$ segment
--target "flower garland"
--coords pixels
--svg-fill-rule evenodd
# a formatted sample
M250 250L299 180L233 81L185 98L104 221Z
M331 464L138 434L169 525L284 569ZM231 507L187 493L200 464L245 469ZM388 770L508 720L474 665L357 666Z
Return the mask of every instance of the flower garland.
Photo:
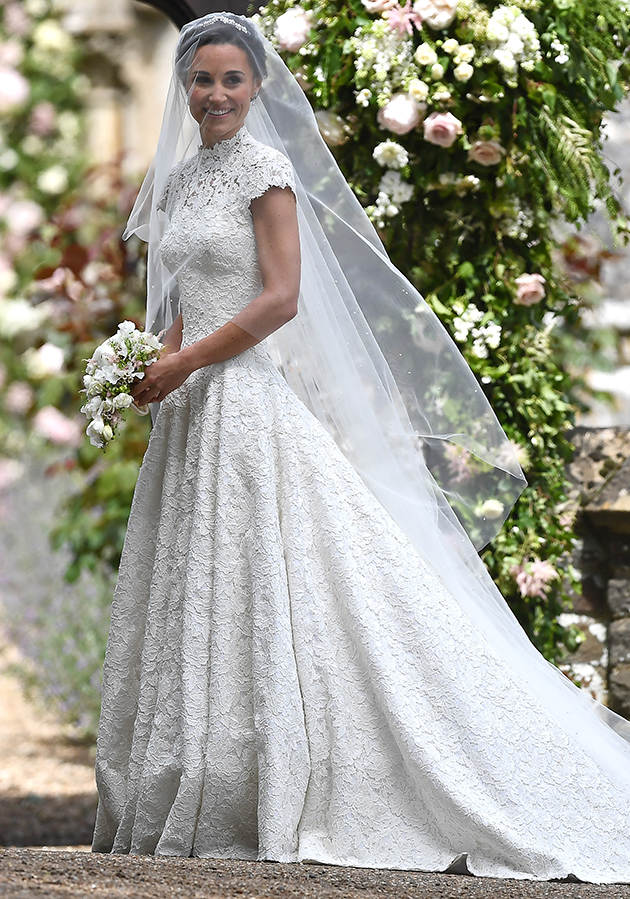
M570 565L572 509L568 502L564 466L572 451L565 435L578 403L573 363L567 354L596 357L599 338L581 322L586 293L573 278L573 249L558 242L556 222L583 223L597 204L608 211L616 238L624 242L628 232L603 155L601 125L603 114L621 100L629 80L630 5L624 0L598 5L589 0L485 0L352 0L342 3L331 0L271 0L256 18L261 28L280 51L315 107L320 129L399 268L413 281L449 329L487 394L524 464L530 484L505 528L484 556L491 572L534 641L552 659L576 636L558 622L573 576ZM458 451L443 458L449 473L463 479L480 470L478 460ZM413 337L422 324L415 320L385 321L382 325ZM542 572L546 565L534 591L522 572Z

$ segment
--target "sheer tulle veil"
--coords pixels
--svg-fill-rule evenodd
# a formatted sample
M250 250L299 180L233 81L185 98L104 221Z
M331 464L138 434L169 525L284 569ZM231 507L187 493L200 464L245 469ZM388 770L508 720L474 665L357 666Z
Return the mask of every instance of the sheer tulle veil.
M170 324L178 312L177 273L165 269L158 250L167 219L165 197L174 168L199 153L199 129L189 112L182 72L190 62L204 32L219 25L230 26L245 40L265 49L267 76L244 124L252 136L289 157L295 170L302 259L302 279L298 316L271 335L259 313L244 311L234 320L257 337L264 337L275 361L294 390L329 432L373 493L428 562L436 567L475 627L481 631L555 721L572 734L624 790L630 789L630 748L611 728L630 740L630 725L587 697L535 651L496 588L474 550L494 536L525 483L513 451L484 394L454 343L420 294L390 262L378 236L321 137L309 101L281 59L250 20L228 13L215 13L189 23L182 31L156 156L131 213L125 236L136 234L148 243L147 327L157 332Z

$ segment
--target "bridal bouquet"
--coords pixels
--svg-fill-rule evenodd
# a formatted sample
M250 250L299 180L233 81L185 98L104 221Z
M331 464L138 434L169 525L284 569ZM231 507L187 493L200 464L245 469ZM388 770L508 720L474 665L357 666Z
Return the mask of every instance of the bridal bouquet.
M157 337L148 332L140 331L133 322L125 321L118 325L117 333L101 344L87 362L83 383L87 401L80 410L90 419L86 431L92 445L104 448L114 439L117 426L122 419L122 411L134 403L130 390L135 381L144 377L145 368L159 358L163 345Z

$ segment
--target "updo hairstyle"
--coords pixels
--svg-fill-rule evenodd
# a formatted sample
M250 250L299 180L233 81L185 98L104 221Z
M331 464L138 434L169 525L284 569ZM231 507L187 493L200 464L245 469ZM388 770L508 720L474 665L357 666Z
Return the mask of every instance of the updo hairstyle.
M195 52L199 47L207 45L232 45L244 51L249 61L255 80L262 81L267 74L266 53L260 34L253 24L245 18L228 13L218 13L206 16L192 22L183 28L175 53L175 71L180 82L186 87Z

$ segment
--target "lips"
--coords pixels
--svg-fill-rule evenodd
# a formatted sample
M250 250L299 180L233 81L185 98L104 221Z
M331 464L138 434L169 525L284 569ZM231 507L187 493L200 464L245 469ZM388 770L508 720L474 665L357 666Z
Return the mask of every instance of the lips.
M228 114L233 110L228 109L226 110L204 110L205 114L215 117L222 117Z

